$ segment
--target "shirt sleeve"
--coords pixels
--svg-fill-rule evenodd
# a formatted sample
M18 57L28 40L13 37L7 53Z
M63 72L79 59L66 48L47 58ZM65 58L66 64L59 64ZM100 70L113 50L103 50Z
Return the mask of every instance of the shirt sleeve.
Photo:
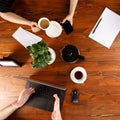
M15 0L0 0L0 12L7 12L11 11L12 4L13 4Z

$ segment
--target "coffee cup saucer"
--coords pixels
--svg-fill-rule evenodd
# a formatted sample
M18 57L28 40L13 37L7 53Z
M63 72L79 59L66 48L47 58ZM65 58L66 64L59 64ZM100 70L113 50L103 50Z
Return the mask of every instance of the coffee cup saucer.
M61 35L62 31L62 27L61 26L58 22L54 21L50 21L50 27L47 27L49 28L45 30L45 31L47 35L48 36L52 38L55 38Z
M86 70L82 67L77 67L73 68L70 74L70 76L71 80L75 83L80 84L84 83L87 78L87 74ZM75 73L78 71L82 72L83 75L81 79L76 79L75 77Z

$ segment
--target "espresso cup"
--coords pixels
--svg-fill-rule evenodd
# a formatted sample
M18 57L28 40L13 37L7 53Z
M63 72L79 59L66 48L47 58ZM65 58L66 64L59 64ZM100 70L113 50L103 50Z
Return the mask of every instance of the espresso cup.
M86 70L82 67L76 67L71 71L70 76L71 80L75 83L80 84L84 83L87 78L87 74Z
M49 27L50 23L49 19L45 17L43 17L39 19L38 22L38 27L43 30L45 30Z

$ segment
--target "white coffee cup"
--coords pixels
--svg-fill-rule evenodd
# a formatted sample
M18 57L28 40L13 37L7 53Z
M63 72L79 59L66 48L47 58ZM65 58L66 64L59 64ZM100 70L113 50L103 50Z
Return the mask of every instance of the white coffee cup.
M76 67L71 71L70 76L71 79L74 83L81 84L85 82L87 78L87 74L86 70L82 67Z
M44 30L47 36L53 38L59 37L60 36L62 32L62 28L60 24L56 21L51 20L53 21L51 21L47 18L45 17L43 17L39 19L38 22L38 27L43 30Z
M43 30L45 30L50 26L50 22L48 18L44 17L43 17L39 19L38 22L38 27Z

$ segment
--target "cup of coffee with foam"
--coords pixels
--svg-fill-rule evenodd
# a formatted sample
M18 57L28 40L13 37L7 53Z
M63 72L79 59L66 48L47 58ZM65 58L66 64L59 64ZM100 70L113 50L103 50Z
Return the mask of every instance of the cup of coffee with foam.
M82 67L77 67L73 68L70 74L70 76L71 80L75 83L80 84L84 83L87 78L87 74L86 70Z
M45 17L43 17L39 19L38 22L38 27L43 30L44 30L47 36L53 38L59 37L60 36L62 32L62 28L60 24L56 21L52 20L51 22L48 18Z
M38 22L38 27L43 30L45 30L49 27L50 23L49 19L45 17L43 17L39 19Z

